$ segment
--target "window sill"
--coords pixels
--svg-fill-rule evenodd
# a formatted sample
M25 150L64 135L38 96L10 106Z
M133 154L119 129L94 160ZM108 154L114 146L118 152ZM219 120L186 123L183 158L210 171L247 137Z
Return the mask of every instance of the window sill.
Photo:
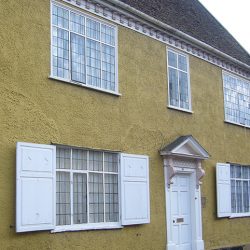
M52 233L67 232L74 231L78 231L95 230L106 230L117 229L121 229L124 227L120 224L116 223L112 223L104 225L105 224L99 223L91 223L93 224L83 225L74 225L56 226L56 228L50 232Z
M191 110L183 109L184 108L179 108L174 106L168 105L167 108L171 109L176 110L187 113L191 114L195 113Z
M76 85L82 87L94 90L101 92L102 92L116 96L121 96L121 94L117 92L107 90L92 86L83 84L76 82L68 80L66 80L62 78L51 76L47 77L52 80L55 80L67 83Z
M250 213L236 213L234 214L230 214L232 215L228 218L235 218L246 217L250 217Z
M226 120L224 120L224 122L230 124L235 125L246 128L250 128L250 126L245 125L234 122Z

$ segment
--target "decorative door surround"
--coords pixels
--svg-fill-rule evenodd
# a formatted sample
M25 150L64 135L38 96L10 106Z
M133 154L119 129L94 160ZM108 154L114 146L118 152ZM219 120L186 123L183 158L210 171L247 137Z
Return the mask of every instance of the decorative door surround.
M167 232L167 244L166 249L171 250L179 250L178 245L175 244L173 237L171 215L171 203L174 203L171 200L171 186L173 177L178 174L190 174L191 178L193 181L191 193L192 219L192 243L192 250L204 250L204 243L202 237L202 223L201 212L200 191L201 179L204 177L205 173L204 169L202 169L202 161L209 158L209 154L199 143L191 134L187 136L182 136L178 138L171 143L165 146L160 152L163 157L164 163L165 185L166 202Z

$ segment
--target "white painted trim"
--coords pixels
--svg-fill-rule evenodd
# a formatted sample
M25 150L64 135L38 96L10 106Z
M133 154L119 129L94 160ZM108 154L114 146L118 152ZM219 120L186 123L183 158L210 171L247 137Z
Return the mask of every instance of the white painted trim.
M170 153L166 154L168 153L165 154L161 154L164 156L170 156L177 157L181 157L185 159L186 158L187 160L187 158L191 159L195 159L204 160L208 158L207 156L206 158L198 155L193 155L181 154L177 153L179 154Z
M233 218L246 217L250 217L250 213L232 213L229 218Z
M90 223L87 225L82 224L76 225L74 225L56 226L54 230L51 231L51 233L55 233L69 231L77 231L90 230L94 230L111 229L121 229L124 227L119 223L109 223L111 224L105 223L107 224L99 223Z
M246 217L250 217L250 213L242 213L236 214L238 213L232 213L230 217L228 218L235 218Z
M234 122L228 120L224 120L224 122L230 124L235 125L246 128L250 128L250 126L245 125Z
M191 110L188 110L180 108L174 106L168 105L167 108L174 110L181 111L187 113L192 114L195 113Z
M199 158L207 158L209 157L207 153L208 152L205 152L203 148L194 140L191 138L193 137L189 138L188 138L183 142L175 148L172 151L173 154L178 154L178 150L182 147L186 145L184 144L187 144L192 147L192 149L198 153L200 154L197 155L192 155L194 154L187 155L190 157L196 158L196 156L199 156Z
M205 159L209 158L209 155L207 151L191 136L186 139L185 140L170 151L164 151L164 149L160 151L160 154L164 156L173 156L178 157L198 159ZM179 150L180 149L183 147L185 147L185 144L189 145L196 153L197 154L188 154Z
M177 169L176 174L189 174L191 179L191 186L190 190L191 194L191 200L195 201L191 205L191 211L192 231L192 250L204 250L204 242L202 236L202 225L201 202L201 196L200 185L197 189L196 180L196 174L198 166L198 161L196 168L188 168L182 167ZM171 200L170 196L171 190L171 186L168 185L168 173L167 169L169 164L168 159L164 157L164 169L165 189L166 213L167 235L167 241L166 250L174 250L177 248L173 242L173 234L171 228Z
M250 66L218 50L209 45L194 38L182 32L147 15L135 9L130 6L115 0L108 0L113 3L113 5L104 0L92 0L91 2L88 0L61 0L67 3L102 17L120 25L128 28L162 42L187 53L218 66L223 69L230 71L247 78L250 78Z
M101 92L108 93L106 94L111 94L118 97L121 96L122 96L122 94L100 88L96 87L90 85L82 84L81 83L69 80L67 80L63 78L51 76L47 77L52 80L55 80L71 84L86 88L94 90Z

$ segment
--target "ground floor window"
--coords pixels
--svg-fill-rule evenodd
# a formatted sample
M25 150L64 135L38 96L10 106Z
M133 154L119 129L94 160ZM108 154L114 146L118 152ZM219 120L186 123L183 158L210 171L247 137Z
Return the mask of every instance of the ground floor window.
M77 224L100 223L119 222L119 200L118 175L119 171L118 162L118 154L114 153L99 151L61 147L57 147L56 158L56 225L70 225Z
M232 213L250 213L250 166L245 166L234 164L230 164L230 169L231 189L231 203Z
M216 163L216 175L217 197L217 213L218 217L241 217L250 216L250 165L243 165L232 163Z
M58 145L51 145L22 142L17 142L16 167L16 232L24 232L46 230L52 230L52 232L73 231L99 229L109 229L120 228L127 225L140 224L145 224L150 222L149 177L149 157L145 155L128 154L108 151Z

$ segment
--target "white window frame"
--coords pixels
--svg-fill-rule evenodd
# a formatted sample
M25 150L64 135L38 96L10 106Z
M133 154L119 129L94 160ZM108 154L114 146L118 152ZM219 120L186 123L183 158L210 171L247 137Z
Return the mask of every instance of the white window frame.
M78 224L64 225L56 225L54 230L51 231L52 233L68 231L92 230L101 229L116 229L123 228L123 226L121 220L121 176L120 163L121 153L111 151L99 150L85 148L81 148L68 146L59 146L59 144L56 148L70 149L71 154L70 159L72 165L72 149L76 149L85 150L87 151L87 158L88 160L87 165L89 162L89 151L95 152L94 151L103 153L102 154L102 156L105 152L108 153L113 153L117 154L118 164L118 170L117 174L118 178L118 198L119 206L118 204L119 212L119 218L117 222L109 222L87 223ZM98 173L102 173L102 174L106 173L109 174L109 172L100 171L90 171L87 167L87 170L75 170L75 171L71 169L56 169L56 172L67 172L72 173L70 172L84 173L88 175L87 172ZM88 191L87 192L87 211L89 211L89 191ZM71 221L72 223L73 210L72 197L71 198ZM105 218L105 192L104 194L104 220ZM71 197L72 195L73 185L72 180L71 181ZM88 190L88 181L88 177L87 178L87 190ZM103 165L104 163L104 157L102 157L103 161ZM87 212L87 216L89 217L88 214Z
M248 181L248 182L250 186L250 178L246 179L245 180L242 176L241 178L233 177L232 179L231 174L231 169L232 165L236 165L236 167L242 166L240 167L246 167L250 168L249 166L245 166L240 164L231 164L230 162L230 179L231 193L232 196L232 188L231 181L234 180L238 180L242 182L244 181ZM232 212L230 217L232 218L237 217L249 217L250 215L250 193L249 194L249 212L243 212L239 213L235 212ZM243 193L243 184L242 187L242 203L244 202L243 199L244 194ZM232 199L231 201L231 212L232 210ZM250 191L250 187L248 187L249 191ZM235 190L236 188L236 183L235 185ZM236 194L236 198L237 200L237 196ZM237 203L236 201L236 205L237 207Z
M226 71L222 71L222 75L223 89L223 96L224 112L224 122L236 125L247 128L250 128L250 126L232 121L226 118L226 114L225 110L226 112L225 97L225 90L224 75L227 75L236 79L236 80L239 79L248 83L249 85L249 90L250 88L250 81L237 75L230 73ZM238 91L237 93L239 93Z
M168 88L168 102L167 106L168 108L183 111L189 113L193 113L192 109L191 94L190 74L189 57L190 56L186 54L176 50L172 48L168 48L166 49L167 65L167 70ZM189 104L189 109L185 109L180 107L180 103L179 106L174 106L170 104L170 94L169 77L169 67L177 70L177 72L180 71L187 73L188 82L188 86ZM178 55L181 55L185 57L187 61L187 70L186 72L184 71L169 65L168 55L168 51L170 51L173 53L177 54L177 61L178 59ZM179 87L179 72L178 75L178 94L180 94Z
M232 165L237 166L246 167L250 167L249 165L245 165L233 163L217 163L216 166L216 180L217 208L217 217L221 218L225 217L230 218L245 217L249 217L250 215L250 209L249 207L249 212L233 212L232 195L232 185L231 181L234 180L248 181L250 185L250 179L249 174L247 179L244 179L242 175L241 178L232 177L231 173L232 173L231 169ZM242 187L242 209L243 207L243 199L244 195L243 190L243 184ZM248 190L249 194L249 206L250 204L250 193ZM237 199L237 195L236 193L235 199ZM235 190L236 188L236 183L235 185ZM250 189L248 185L249 191Z
M53 80L57 80L62 82L69 83L83 87L99 91L104 92L118 96L122 96L119 92L118 79L118 29L117 25L115 25L109 22L104 21L103 19L97 18L95 16L85 13L87 12L76 10L78 9L70 7L67 5L63 4L56 1L51 1L50 4L50 73L49 78ZM115 91L110 90L100 87L98 87L78 82L71 79L71 77L68 79L63 78L55 76L54 77L52 72L53 68L53 61L52 48L53 30L52 17L53 5L55 5L66 10L75 12L76 14L84 16L86 18L90 18L100 23L100 24L104 24L113 28L114 28L115 32L115 47L114 45L115 51ZM70 53L69 54L69 75L71 75L71 62ZM84 37L86 37L86 23L85 26L85 33ZM69 47L70 45L70 35L69 37ZM101 73L102 71L102 62L101 64ZM75 32L73 33L77 34L79 33ZM101 81L102 83L102 78Z

